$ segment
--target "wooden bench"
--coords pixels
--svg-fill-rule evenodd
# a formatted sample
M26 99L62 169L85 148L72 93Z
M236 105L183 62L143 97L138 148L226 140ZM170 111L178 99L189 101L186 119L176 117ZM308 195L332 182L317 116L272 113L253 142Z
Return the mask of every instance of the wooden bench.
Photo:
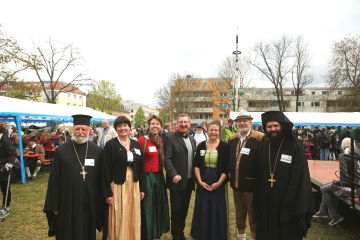
M48 169L49 174L50 172L50 170L52 162L51 163L50 159L45 159L45 161L41 163L43 175L44 177L44 173L46 166Z

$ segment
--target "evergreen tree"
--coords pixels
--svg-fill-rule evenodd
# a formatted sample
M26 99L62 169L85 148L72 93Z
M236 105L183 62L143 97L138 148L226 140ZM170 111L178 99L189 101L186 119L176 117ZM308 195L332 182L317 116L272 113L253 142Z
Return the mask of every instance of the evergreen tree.
M141 124L147 125L146 124L146 119L145 114L141 106L140 106L135 115L133 121L136 123L134 124L136 128L139 128Z

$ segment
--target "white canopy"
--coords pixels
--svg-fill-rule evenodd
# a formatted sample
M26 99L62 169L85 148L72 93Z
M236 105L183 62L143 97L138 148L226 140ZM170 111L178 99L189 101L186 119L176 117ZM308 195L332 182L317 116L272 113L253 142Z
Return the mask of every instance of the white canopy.
M108 119L110 121L114 121L115 117L111 115L97 111L87 107L80 107L45 103L29 101L12 98L4 97L0 96L0 121L8 122L8 121L16 123L18 132L21 132L21 122L50 122L51 125L55 122L73 122L73 118L70 116L77 114L83 114L92 116L91 122L100 122L104 119ZM19 141L20 159L22 181L25 185L26 181L25 176L22 141Z
M108 119L110 121L114 121L115 117L111 115L86 107L72 106L46 103L30 101L0 96L0 119L10 119L14 116L20 116L22 121L35 122L53 121L54 122L72 122L73 120L71 116L77 114L84 114L92 116L91 122L100 122L104 119Z
M323 112L284 112L288 119L293 122L294 126L336 126L334 127L343 126L347 126L351 127L356 126L360 126L360 112L333 112L329 113ZM253 118L253 124L261 124L261 114L264 112L249 112ZM235 119L239 112L230 112L230 119Z

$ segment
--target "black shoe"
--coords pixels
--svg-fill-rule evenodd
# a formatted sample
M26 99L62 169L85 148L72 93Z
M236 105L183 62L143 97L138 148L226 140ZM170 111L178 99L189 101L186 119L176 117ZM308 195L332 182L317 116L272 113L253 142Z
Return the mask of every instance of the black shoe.
M179 239L181 240L190 240L186 237L184 236Z

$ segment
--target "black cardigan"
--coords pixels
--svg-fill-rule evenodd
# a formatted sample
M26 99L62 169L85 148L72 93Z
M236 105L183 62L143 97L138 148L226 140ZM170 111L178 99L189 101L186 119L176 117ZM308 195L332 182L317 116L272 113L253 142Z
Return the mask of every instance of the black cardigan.
M105 146L102 152L101 163L101 175L102 185L103 197L106 198L113 196L111 188L111 183L113 180L115 184L124 184L126 177L126 170L128 165L127 158L127 152L124 146L121 145L117 137L116 137L106 142ZM140 192L145 192L146 187L145 186L144 158L143 150L138 142L134 140L130 139L130 149L133 153L134 157L133 165L132 166L134 174L133 178L134 182L140 181ZM139 154L135 153L138 151Z
M229 170L229 168L230 146L226 143L222 141L220 141L216 149L218 153L217 170L217 175L218 179L216 180L220 180L221 174L224 174L228 176ZM203 141L197 146L196 155L194 161L194 168L197 167L200 169L200 175L203 180L204 160L204 156L200 156L200 150L206 150L206 142L208 141ZM229 179L227 177L226 180L222 183L226 183Z

